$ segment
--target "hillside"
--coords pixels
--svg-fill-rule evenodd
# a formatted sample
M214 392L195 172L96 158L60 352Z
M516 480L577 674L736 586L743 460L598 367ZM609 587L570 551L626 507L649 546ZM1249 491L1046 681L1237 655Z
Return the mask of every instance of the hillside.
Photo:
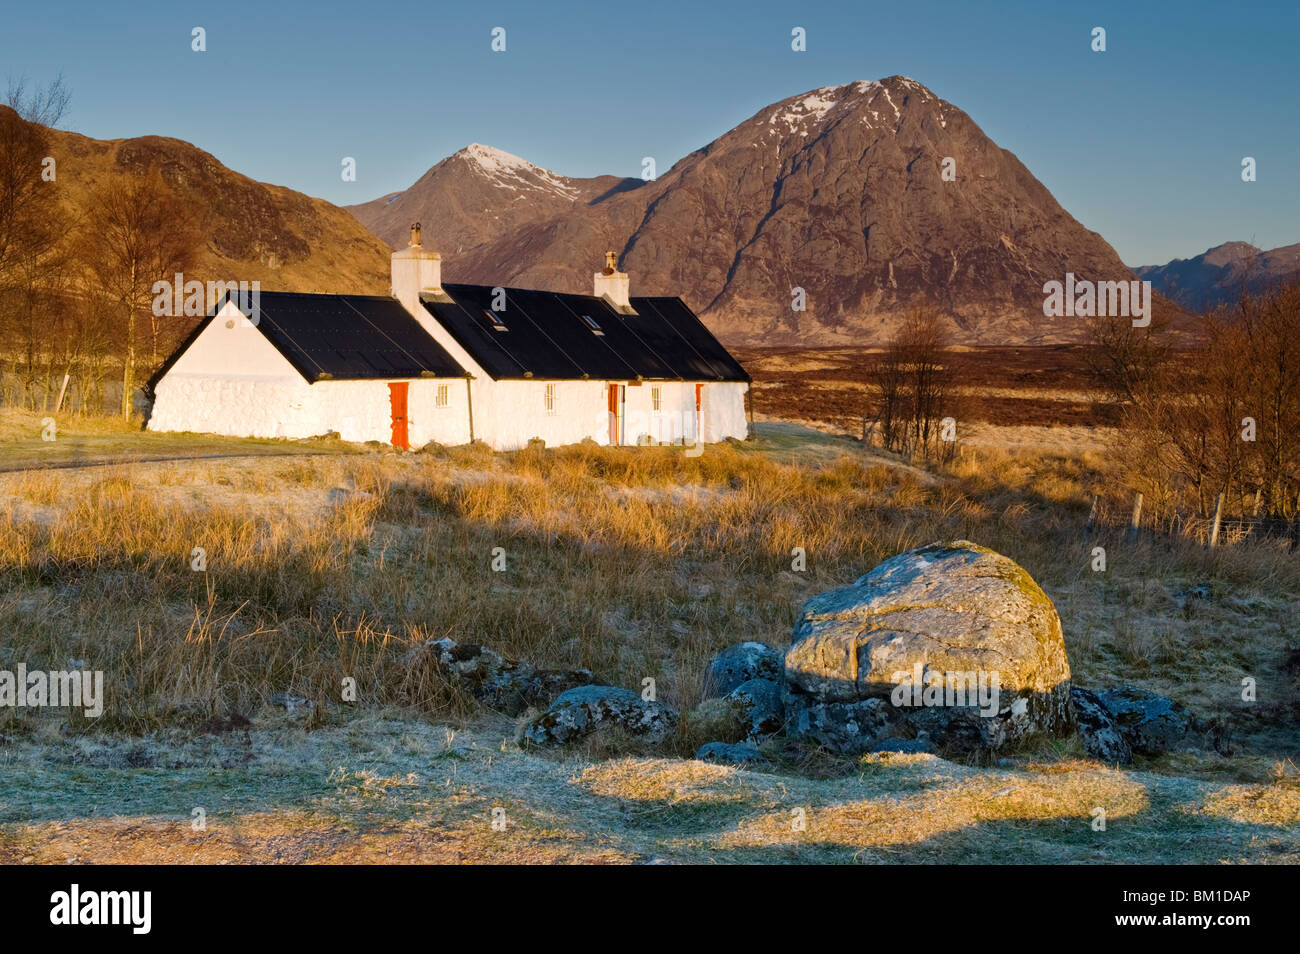
M341 291L387 294L389 286L388 250L342 208L283 187L259 182L226 168L213 155L178 139L153 136L113 140L99 140L57 129L49 131L58 174L55 185L65 207L75 215L83 215L95 190L113 176L157 170L178 198L200 213L207 239L198 277L232 281L260 281L266 290Z

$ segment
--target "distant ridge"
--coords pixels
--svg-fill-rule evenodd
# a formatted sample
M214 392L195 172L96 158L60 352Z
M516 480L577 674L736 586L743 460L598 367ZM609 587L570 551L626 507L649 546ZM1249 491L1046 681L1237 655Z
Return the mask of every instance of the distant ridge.
M1300 277L1300 243L1264 251L1249 243L1235 241L1222 244L1190 259L1176 259L1164 265L1138 267L1135 271L1142 279L1152 281L1152 288L1186 308L1202 311L1236 302L1244 291L1258 293L1280 282Z

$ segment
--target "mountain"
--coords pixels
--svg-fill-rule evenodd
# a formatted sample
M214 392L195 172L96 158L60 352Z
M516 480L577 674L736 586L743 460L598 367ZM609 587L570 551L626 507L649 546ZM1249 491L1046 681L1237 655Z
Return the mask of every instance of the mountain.
M633 294L680 294L724 340L735 344L812 345L874 344L890 331L907 309L923 304L938 306L949 318L953 342L998 344L1072 341L1084 336L1079 318L1044 318L1042 285L1071 271L1080 279L1128 281L1134 277L1106 241L1074 220L1014 155L993 143L967 114L908 77L822 88L775 103L677 163L657 180L569 179L485 147L472 146L435 166L407 191L349 209L377 235L403 246L409 221L422 221L426 245L442 253L445 279L571 291L586 289L607 248L632 275ZM807 310L792 310L792 288L806 289ZM955 182L940 178L946 156L955 160Z
M1151 281L1154 289L1184 307L1198 311L1205 311L1237 301L1244 290L1259 292L1275 284L1300 277L1300 243L1264 251L1251 244L1243 242L1227 242L1189 259L1176 259L1164 265L1139 267L1134 270L1142 279Z
M620 189L641 184L641 180L626 180L613 176L578 178L563 177L501 150L475 143L436 164L408 189L362 204L345 207L373 233L396 249L408 245L410 223L420 222L436 228L437 250L449 258L486 243L507 231L512 231L568 212L575 206L585 206Z
M389 250L346 211L327 202L279 186L258 182L224 167L214 156L184 141L156 136L100 141L61 129L47 131L57 167L56 183L62 203L75 216L84 213L96 188L121 174L158 171L170 191L201 216L207 241L194 276L204 280L259 281L265 290L322 291L387 294L390 286Z

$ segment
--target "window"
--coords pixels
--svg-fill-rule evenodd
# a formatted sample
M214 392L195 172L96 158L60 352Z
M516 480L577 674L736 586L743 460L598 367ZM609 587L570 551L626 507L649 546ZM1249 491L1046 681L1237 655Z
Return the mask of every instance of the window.
M445 384L438 384L436 389L435 404L436 408L445 408L449 406L449 385Z
M508 330L502 318L495 312L489 309L483 309L483 313L489 320L494 330L503 332Z
M656 412L661 411L661 386L652 386L651 391L652 410Z
M557 385L554 383L549 383L545 385L544 398L544 406L547 414L556 414L556 409Z
M582 319L594 334L603 336L603 332L597 322L590 315L581 315Z

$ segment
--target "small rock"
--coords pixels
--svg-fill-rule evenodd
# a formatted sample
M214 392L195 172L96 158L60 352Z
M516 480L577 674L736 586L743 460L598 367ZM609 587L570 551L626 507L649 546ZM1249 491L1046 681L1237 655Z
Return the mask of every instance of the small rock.
M1154 757L1184 744L1195 725L1189 710L1177 702L1149 691L1130 686L1122 686L1094 694L1133 751L1148 757Z
M650 742L661 742L677 725L677 716L669 707L657 701L646 700L634 691L609 686L589 685L570 689L561 694L549 708L530 723L524 730L523 737L526 742L537 745L557 745L576 741L601 730L618 727L630 734Z
M778 733L782 728L784 721L784 707L779 684L773 680L762 678L753 678L737 686L725 698L740 715L746 736L750 738Z
M408 664L416 664L429 659L444 678L458 686L488 707L512 716L518 715L530 707L545 705L568 689L591 684L594 675L588 670L539 670L527 663L509 661L493 650L480 644L461 644L449 638L428 641L415 648L407 657Z
M788 723L787 734L794 738L808 739L832 751L847 754L860 754L868 751L879 741L894 735L894 728L901 720L900 710L884 700L875 698L851 702L814 702L801 695L787 694L785 699Z
M1071 686L1071 699L1082 744L1086 753L1092 758L1111 764L1126 764L1132 761L1132 751L1122 732L1116 725L1109 712L1095 693L1082 687Z
M210 734L223 734L251 727L251 721L239 713L232 712L225 717L211 717L199 726L199 732Z
M710 663L705 677L704 698L724 697L746 681L754 679L780 680L782 669L782 655L765 644L755 641L748 641L727 648L718 653Z
M748 742L730 743L716 741L707 743L696 752L694 758L698 760L716 763L737 765L763 763L768 761L754 744Z

